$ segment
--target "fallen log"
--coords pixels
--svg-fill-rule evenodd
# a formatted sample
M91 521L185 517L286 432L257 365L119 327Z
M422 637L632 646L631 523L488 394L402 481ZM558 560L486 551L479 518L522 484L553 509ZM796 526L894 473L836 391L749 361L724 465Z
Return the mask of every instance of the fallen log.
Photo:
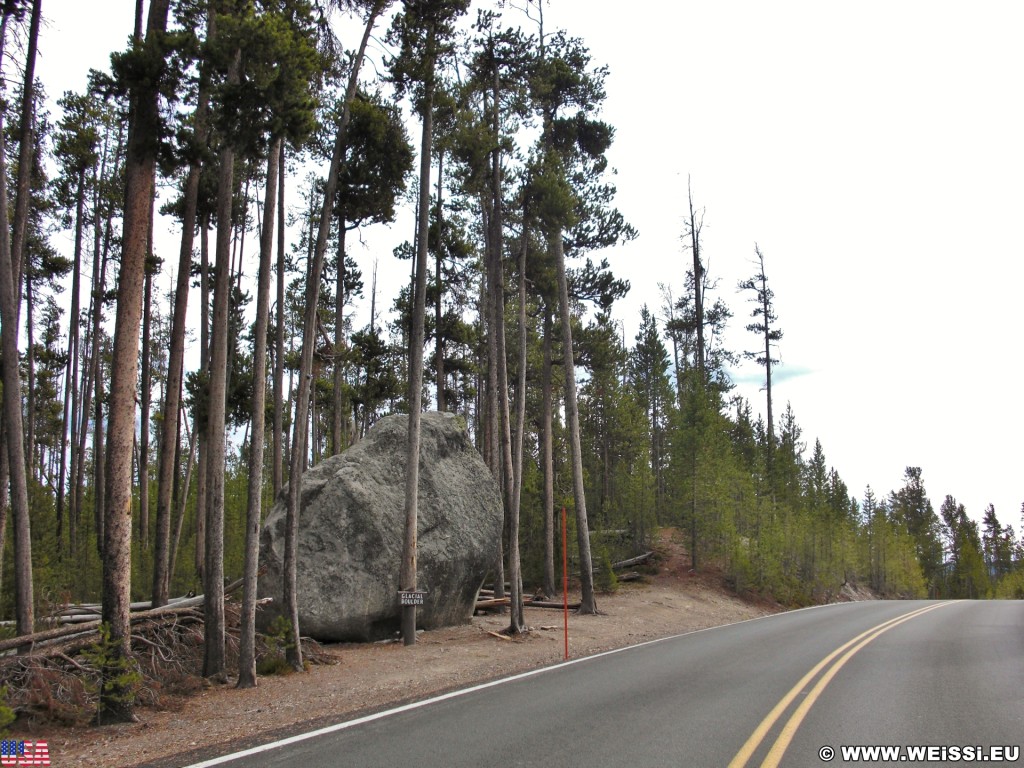
M100 615L95 613L85 613L81 614L62 614L55 617L47 618L44 623L58 625L81 624L100 620Z
M654 555L654 551L649 551L636 557L614 563L611 566L613 570L617 570L630 567L644 563Z
M81 622L101 618L101 606L97 604L77 604L70 605L43 618L42 622L55 622L59 624ZM152 609L152 601L140 601L130 603L129 608L131 613ZM174 605L185 603L189 605L196 605L194 596L183 596L168 599L167 605Z
M16 637L0 640L0 653L24 646L96 631L101 623L99 619L80 623L68 624L55 628ZM191 612L203 604L204 596L200 595L192 598L178 599L172 603L158 608L132 613L129 620L133 624L165 615L174 615ZM240 589L245 580L238 579L225 587L225 595Z
M486 595L494 598L495 591L493 587L482 587L475 593L478 595ZM506 583L505 588L505 595L512 591L512 585Z
M12 638L0 640L0 653L27 645L33 645L80 634L90 634L97 631L102 622L98 619L90 622L70 623L54 628ZM172 605L130 615L130 624L137 624L155 618L172 615L178 616L193 614L197 606L193 605L186 606Z
M504 598L491 598L483 600L478 600L475 605L475 609L482 609L510 605L511 600L508 596Z
M525 605L529 607L548 609L558 609L560 610L566 607L571 610L575 610L580 608L581 604L580 602L570 602L567 607L562 602L544 601L525 601Z
M56 612L45 617L46 620L57 618L72 616L79 616L83 615L90 616L99 616L101 612L98 607L95 608L83 606L70 606L62 610Z

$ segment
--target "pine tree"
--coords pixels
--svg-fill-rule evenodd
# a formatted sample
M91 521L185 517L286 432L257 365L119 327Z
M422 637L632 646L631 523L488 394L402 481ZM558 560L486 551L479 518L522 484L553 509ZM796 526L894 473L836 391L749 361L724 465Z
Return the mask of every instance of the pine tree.
M419 204L417 227L417 247L413 296L412 332L410 342L408 452L406 462L405 519L403 550L399 579L400 590L415 590L417 583L417 560L416 556L420 428L428 239L430 171L431 165L433 102L439 60L451 51L454 20L468 9L468 0L406 0L402 14L395 18L388 40L400 47L399 55L392 63L392 73L400 92L411 91L422 125L420 152ZM405 645L415 644L416 609L414 605L402 607L402 634Z
M129 701L118 685L117 664L130 655L129 604L130 600L132 464L139 334L144 276L155 181L157 141L161 134L159 98L165 63L162 48L169 15L169 0L154 0L150 5L145 42L137 42L121 62L135 62L134 78L129 84L131 100L126 168L126 186L121 264L118 280L117 311L111 372L103 542L103 620L108 624L113 645L111 665L104 672L99 718L105 721L134 720Z
M180 424L187 313L194 241L198 218L201 173L207 150L210 78L209 63L205 61L201 66L197 88L196 104L191 123L191 134L186 138L188 170L182 185L181 214L182 229L171 326L167 377L162 410L162 428L158 446L156 524L152 602L155 607L165 605L168 599L171 574L170 536L172 499L174 483L175 459L180 441ZM207 39L211 38L213 14L207 14Z
M665 502L668 470L668 425L673 403L671 385L668 378L669 357L659 332L656 320L645 304L641 309L640 324L629 365L631 380L641 406L646 413L649 430L651 468L655 482L654 513L658 516Z
M236 150L240 138L228 129L221 134L217 161L216 232L212 319L210 330L210 352L206 394L206 494L204 559L202 572L204 592L204 651L203 676L223 682L226 676L225 656L224 573L224 534L226 415L229 360L229 310L231 283L232 240ZM222 27L231 28L239 7L229 2L220 8L210 8L217 33L209 41L211 54L221 59L223 81L219 92L222 114L219 122L224 127L230 126L231 96L239 88L241 77L242 39L223 32Z
M946 588L944 597L976 599L988 596L990 579L986 553L979 535L977 523L968 517L964 506L960 504L951 496L947 494L940 508L940 512L949 544L949 558L945 574Z
M942 547L940 539L940 523L924 488L921 467L907 467L904 478L904 487L891 494L891 505L893 517L912 539L915 543L917 558L930 591L935 590L940 576L942 560Z
M765 369L766 419L767 470L770 475L772 471L772 456L775 444L772 389L772 368L780 362L772 354L772 346L782 339L783 333L776 325L778 319L774 309L774 293L768 286L764 263L764 256L756 243L755 250L758 260L758 269L753 276L739 283L738 290L753 291L754 296L749 299L755 306L750 315L756 320L746 326L746 330L757 334L763 339L764 349L756 352L747 351L743 353L746 358L754 361Z
M63 546L63 527L67 505L69 551L73 552L78 512L76 505L77 493L66 494L68 476L74 481L80 459L78 448L79 375L81 354L80 315L81 279L86 221L86 206L91 180L89 173L97 163L100 139L98 110L95 99L88 95L77 95L69 92L57 103L65 115L58 125L54 152L61 161L61 173L57 183L57 200L67 211L74 233L74 249L70 303L67 358L65 376L64 407L56 502L57 539L59 548ZM70 467L66 460L70 451Z
M334 453L342 451L353 437L344 435L349 421L347 387L344 375L349 360L345 347L346 328L343 313L348 297L360 294L362 287L361 275L346 251L345 237L347 231L367 224L392 222L396 214L395 208L399 195L404 191L413 163L413 150L396 106L386 103L378 96L358 95L351 105L351 116L347 132L346 155L339 180L335 212L338 223L339 240L335 262L335 335L331 446Z
M366 20L360 46L352 64L341 110L341 115L324 192L323 202L320 212L316 239L306 283L301 354L290 463L284 562L284 589L283 604L294 638L299 638L298 609L296 589L298 522L301 482L307 455L307 436L305 426L308 418L320 285L324 259L333 217L335 198L346 142L346 133L351 114L350 108L355 96L359 73L365 54L370 35L379 16L387 4L386 0L372 0L366 7ZM287 649L288 662L297 672L303 669L301 646L300 642L292 642Z
M559 32L546 42L541 29L541 49L531 96L542 121L542 132L535 160L531 165L530 196L542 232L547 241L557 287L559 317L561 322L565 387L565 410L569 435L582 588L581 613L595 613L597 609L593 583L593 573L584 482L572 330L572 311L566 264L566 250L579 253L635 237L635 231L625 222L621 214L609 205L615 188L600 181L608 163L605 154L612 142L614 129L592 116L604 98L605 68L592 69L589 53L581 43Z
M250 99L263 107L266 121L249 125L254 131L248 154L265 154L267 165L264 208L261 230L256 316L253 337L251 429L248 477L243 593L239 655L238 688L254 687L256 683L255 624L259 539L262 511L266 400L266 344L269 319L271 261L274 242L274 219L276 211L281 152L286 138L297 147L304 142L311 129L312 86L318 61L315 51L308 7L303 3L294 3L291 8L250 19L246 27L247 45L259 53L248 57L255 66L255 72L246 72L243 79L254 87Z

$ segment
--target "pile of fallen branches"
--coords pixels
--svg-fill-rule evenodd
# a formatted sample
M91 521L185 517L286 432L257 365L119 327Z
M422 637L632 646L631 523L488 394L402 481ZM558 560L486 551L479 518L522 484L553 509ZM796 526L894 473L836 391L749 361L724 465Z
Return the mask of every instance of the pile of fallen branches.
M0 641L0 648L5 654L0 660L0 686L4 690L6 703L22 721L68 724L84 724L95 717L101 680L100 668L101 648L100 621L93 620L62 625L28 635ZM183 694L202 686L198 673L201 669L203 648L201 598L199 604L177 605L170 609L140 611L132 615L132 662L138 675L137 702L145 707L159 704L163 694ZM14 655L14 650L31 646L31 650Z
M512 602L510 597L496 597L494 589L483 588L478 591L475 611L501 610ZM523 599L524 606L562 610L566 607L571 610L576 610L581 606L579 601L571 602L566 606L564 602L539 593L533 596L528 596ZM650 550L641 555L611 564L612 570L617 572L629 568L646 564L652 559L655 553ZM638 581L644 577L638 572L635 571L617 575L618 581ZM506 596L510 590L510 585L506 584ZM601 569L595 568L595 573Z
M31 648L34 653L48 654L54 648L61 650L95 642L99 635L100 618L92 618L90 613L78 612L71 614L72 621L30 634L0 640L0 653L6 653L18 649ZM130 619L132 626L148 621L163 620L167 616L172 622L179 617L193 616L201 619L203 597L199 596L191 599L182 599L161 608L132 612ZM75 608L71 611L84 611L79 608Z
M4 693L4 704L12 709L22 723L84 724L93 720L97 710L100 681L101 636L98 621L60 625L28 636L0 640L0 688ZM135 611L131 617L132 663L137 674L136 703L142 706L161 706L168 703L167 699L188 695L205 687L208 683L201 677L204 651L203 597L181 598L164 608ZM239 605L229 599L225 605L226 635L225 657L227 670L237 670L240 620ZM327 663L330 658L315 641L303 637L303 657L310 663ZM257 661L282 652L281 639L257 637ZM14 655L15 650L31 643L31 652Z

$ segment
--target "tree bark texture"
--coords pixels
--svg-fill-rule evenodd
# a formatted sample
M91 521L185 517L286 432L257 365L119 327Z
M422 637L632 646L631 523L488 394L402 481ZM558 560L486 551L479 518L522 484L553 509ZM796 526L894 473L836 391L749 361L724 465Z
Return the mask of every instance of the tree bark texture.
M279 154L278 229L276 272L276 305L275 352L273 378L274 395L272 485L274 498L278 498L283 486L284 467L283 446L285 440L283 423L284 399L283 391L285 299L285 215L285 146L282 141Z
M346 400L344 396L344 370L343 355L345 347L344 311L345 299L345 243L346 229L345 215L340 215L338 222L338 245L335 305L333 380L334 389L333 396L331 447L331 454L341 453L347 447L345 438L347 417L345 406Z
M75 478L78 459L77 440L80 293L81 283L80 277L84 234L85 190L85 166L79 169L76 186L75 236L70 309L69 315L68 354L65 376L66 381L57 495L57 526L58 552L63 546L63 523L65 515L65 493L67 476ZM69 551L75 552L74 519L77 511L73 505L74 493L69 495L72 503L67 511ZM65 473L67 455L70 448L70 466Z
M151 200L144 283L142 338L141 359L140 424L138 462L139 496L139 523L138 527L139 543L142 550L149 549L149 531L150 525L149 502L149 463L150 417L152 390L151 352L150 347L152 327L152 296L153 268L151 260L153 256L153 201Z
M253 392L245 547L238 676L237 687L243 688L256 686L255 625L259 547L259 531L262 515L263 462L264 452L266 391L266 339L269 319L270 277L280 153L282 139L278 138L271 148L268 158L265 204L263 210L263 220L257 293L257 305L254 336L256 340L253 357Z
M552 357L553 331L552 308L545 301L543 329L542 410L542 437L541 456L543 480L544 524L544 593L550 597L558 593L554 567L555 549L554 471L553 454L553 387L552 383L553 363Z
M130 655L130 629L132 458L142 296L157 153L156 138L159 134L158 77L135 87L131 96L126 172L126 186L121 265L118 281L117 308L111 375L103 538L103 620L109 625L112 648L112 665L104 671L105 683L101 689L99 717L106 721L134 720L130 702L118 682L115 663ZM145 46L155 46L167 27L169 0L154 0L150 5Z
M572 343L571 318L566 273L563 241L561 231L554 235L554 249L561 315L563 346L563 362L565 369L565 408L569 431L571 454L573 465L573 489L575 502L582 591L580 613L592 614L597 612L584 485L576 380Z
M224 583L224 495L226 439L225 433L228 368L228 319L231 285L231 245L233 229L232 217L235 152L230 142L225 142L219 156L218 190L213 312L212 316L206 434L207 499L203 581L206 598L204 605L204 655L203 676L222 680L226 674L225 650ZM236 49L228 74L228 83L238 83L241 55Z
M518 548L518 528L513 534L511 505L513 500L515 475L513 468L505 321L503 253L504 249L502 181L500 150L495 148L491 156L491 215L489 220L490 238L489 261L491 273L490 281L491 331L495 340L491 348L495 354L490 364L495 367L499 436L499 449L505 517L509 542L508 562L511 594L510 629L511 633L519 633L524 629L521 573ZM492 97L491 131L496 141L500 134L500 93L496 69Z
M495 278L491 263L493 247L490 243L493 231L491 223L493 201L485 198L482 206L484 230L487 236L485 277L483 283L482 312L487 318L487 364L485 408L484 422L485 448L484 454L498 487L503 490L503 510L505 505L502 451L501 446L501 426L498 390L500 386L498 368L498 336L494 322L496 295ZM504 535L498 541L494 570L494 582L495 598L505 598Z
M302 475L307 452L307 428L309 413L320 279L331 226L334 204L347 137L347 130L351 114L350 107L355 95L359 72L373 27L385 4L382 0L377 0L368 17L360 45L352 66L324 193L315 248L306 284L303 334L290 466L290 477L288 489L284 563L284 588L283 605L285 615L289 617L294 642L290 643L286 652L288 662L297 672L303 669L302 653L299 638L298 610L296 585L298 525Z
M526 630L523 612L522 577L519 548L519 534L521 495L523 478L523 462L526 398L527 330L526 289L526 258L528 250L528 236L524 222L519 260L519 302L518 313L519 335L519 366L517 388L516 421L513 467L513 493L509 512L510 564L512 591L510 631L516 633Z
M32 0L32 7L21 104L19 161L11 249L11 253L19 311L25 266L24 253L28 227L29 207L31 200L31 183L34 150L35 68L41 13L41 0Z
M156 533L152 598L155 608L167 603L171 575L169 550L175 459L179 442L179 417L183 376L185 340L189 291L196 225L201 166L199 159L191 161L182 192L183 206L182 231L173 305L167 375L163 412L164 417L159 446L157 484ZM196 144L205 144L208 104L205 79L200 81L200 89L195 117Z
M399 590L417 590L417 554L418 490L423 372L423 357L428 246L430 171L431 161L434 63L431 59L425 87L420 154L419 207L412 330L410 342L408 446L406 462L405 509L402 559L399 576ZM416 606L408 605L401 608L401 635L406 646L415 644Z
M31 544L26 460L24 442L21 387L18 346L18 303L15 279L16 265L12 263L12 237L7 216L0 216L0 343L2 347L2 368L0 372L3 384L2 407L9 469L10 499L14 525L16 628L18 635L30 634L34 628ZM0 115L0 211L8 211L7 176L2 115ZM0 38L0 66L2 66L3 38ZM2 25L5 34L7 17Z
M195 424L198 457L197 468L197 488L195 513L194 566L197 575L201 581L205 571L206 513L208 502L208 437L207 422L203 420ZM208 376L210 371L210 286L208 217L204 217L200 227L200 355L200 370Z
M436 380L436 405L438 412L446 411L445 394L444 339L442 328L443 295L442 272L444 245L443 214L443 188L444 154L441 151L438 161L438 169L436 213L437 236L435 246L435 282L436 286L434 312L435 318L435 358Z

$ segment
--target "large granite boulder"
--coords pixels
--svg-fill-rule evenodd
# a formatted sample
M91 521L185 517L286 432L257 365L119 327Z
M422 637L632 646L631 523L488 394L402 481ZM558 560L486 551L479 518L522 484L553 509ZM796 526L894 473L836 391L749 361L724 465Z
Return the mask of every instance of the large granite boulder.
M404 526L404 497L408 416L395 414L379 421L364 438L342 454L326 459L305 473L302 484L298 547L297 586L301 634L323 641L368 641L390 636L400 629L399 576ZM418 626L426 629L469 622L477 595L486 573L496 560L503 516L500 490L458 419L449 413L422 414L418 514L418 588L429 592L418 612ZM258 613L260 627L265 629L283 609L281 602L286 509L284 494L271 511L261 532L260 561L266 570L259 580L258 595L274 599Z

